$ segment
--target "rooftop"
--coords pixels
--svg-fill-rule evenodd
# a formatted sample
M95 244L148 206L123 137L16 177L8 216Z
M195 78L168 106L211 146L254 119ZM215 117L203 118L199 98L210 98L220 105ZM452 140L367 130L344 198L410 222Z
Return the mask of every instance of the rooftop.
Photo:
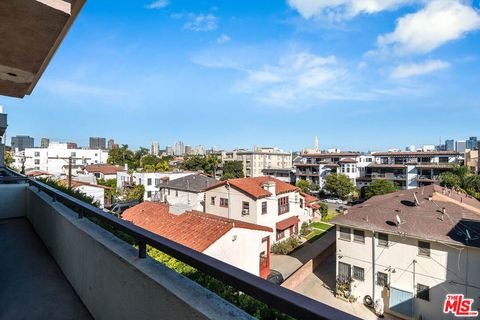
M243 192L256 199L264 198L272 195L272 193L265 189L264 186L266 183L271 182L275 183L275 192L277 195L289 192L293 192L299 190L298 188L290 184L269 176L263 176L259 177L231 179L226 181L222 181L207 188L204 190L210 190L227 184Z
M381 156L400 157L404 157L411 156L415 157L420 156L438 156L442 155L446 156L450 155L453 156L457 156L461 154L455 151L417 151L415 152L373 152L372 155L375 156Z
M179 190L195 192L202 192L206 188L215 184L219 181L203 174L193 174L176 179L166 182L161 185L162 188L169 188Z
M394 234L403 234L407 236L458 245L464 245L480 247L480 202L470 196L435 185L400 191L384 195L376 196L359 205L350 208L346 214L338 216L331 221L337 224ZM400 218L401 222L398 226L396 215ZM442 209L446 210L442 218Z
M241 228L261 231L272 232L271 228L258 225L221 217L214 215L197 211L190 211L177 215L169 212L169 206L163 203L143 202L125 211L122 215L123 219L148 230L193 249L202 252L233 228Z
M125 168L108 164L94 164L90 165L86 165L83 169L91 173L101 173L105 175L112 175L118 173L116 172L126 171Z

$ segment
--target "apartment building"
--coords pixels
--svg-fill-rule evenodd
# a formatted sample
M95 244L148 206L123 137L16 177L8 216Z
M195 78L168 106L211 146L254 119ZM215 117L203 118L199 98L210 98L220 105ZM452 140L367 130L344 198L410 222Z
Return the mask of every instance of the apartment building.
M21 152L16 152L14 155L14 161L13 166L20 170L21 170L24 165L26 171L31 170L38 170L45 171L52 174L57 175L65 174L68 170L68 158L72 156L72 168L74 169L74 173L85 165L100 164L105 164L108 159L108 151L97 149L69 149L67 143L61 143L51 142L48 148L28 148Z
M464 164L469 168L470 172L474 174L478 174L480 171L480 166L478 157L479 155L479 151L477 150L471 150L467 149L465 152L464 159Z
M305 199L301 196L298 188L282 181L271 177L263 176L262 177L250 178L230 179L226 181L222 181L205 189L206 207L206 212L224 217L261 225L269 227L273 230L271 235L272 242L276 242L298 234L299 228L302 222L310 220L312 217L308 215L308 211L304 211Z
M362 204L353 207L344 214L336 217L333 221L336 225L336 277L347 284L352 295L362 302L365 296L383 300L385 311L403 319L450 319L454 316L442 313L447 294L463 294L465 298L474 299L472 310L480 310L480 274L475 266L480 265L480 202L466 195L434 185L424 187L401 191L371 198Z
M267 227L245 222L221 217L198 211L190 211L177 215L170 212L169 205L162 203L144 202L124 211L122 215L123 219L157 234L222 261L260 277L266 278L270 271L270 243L269 236L272 230Z
M218 181L203 174L191 174L193 175L184 176L177 179L165 181L159 185L160 197L160 201L170 205L172 211L181 212L187 210L195 210L205 212L205 193L204 189L217 183Z
M325 178L331 173L341 173L346 175L351 179L353 183L356 183L356 179L360 174L358 168L358 162L361 154L357 152L322 152L316 153L310 152L312 153L305 153L301 154L297 162L295 162L296 174L297 179L302 179L310 181L318 185L323 189Z
M125 171L117 172L117 188L118 190L135 185L143 185L145 189L144 197L143 199L147 201L160 201L160 185L165 182L171 181L187 176L196 174L196 172L154 172L150 173L142 172L134 172L131 174Z
M255 147L251 150L241 149L230 151L221 151L213 153L218 156L221 163L234 160L242 162L245 177L258 177L264 175L263 170L266 169L292 169L292 153L283 151L281 149L269 147Z
M403 189L410 189L428 185L439 182L439 174L451 170L454 164L459 163L460 155L457 151L417 151L415 152L376 152L372 153L374 162L370 163L365 169L365 173L360 180L362 182L357 186L362 187L376 179L383 179L390 180Z
M11 138L11 149L16 152L17 151L22 151L28 148L34 148L34 138L29 136L19 135L18 135Z

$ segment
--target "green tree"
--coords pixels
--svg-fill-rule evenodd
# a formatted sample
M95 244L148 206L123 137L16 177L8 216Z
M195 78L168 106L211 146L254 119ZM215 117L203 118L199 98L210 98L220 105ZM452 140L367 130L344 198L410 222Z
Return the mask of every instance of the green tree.
M366 189L365 195L366 199L368 199L374 196L386 194L394 192L398 190L398 187L392 182L388 180L379 179L372 182Z
M156 164L155 169L158 172L163 172L170 171L170 167L169 166L168 161L166 161L162 160L162 161Z
M303 179L301 179L296 182L296 187L300 188L302 192L307 193L310 191L310 187L311 183L307 180Z
M342 174L338 174L334 173L328 175L325 180L325 189L343 199L346 199L351 193L355 191L355 186L348 176Z
M221 180L224 180L236 178L242 178L244 177L243 168L243 163L240 161L227 161L223 163L223 174Z
M454 173L452 172L445 172L441 174L440 173L439 179L440 177L440 184L441 186L453 189L461 189L462 185L462 181L460 177Z
M126 200L137 200L141 202L143 201L143 200L145 189L143 185L136 185L132 188L128 188L125 196Z

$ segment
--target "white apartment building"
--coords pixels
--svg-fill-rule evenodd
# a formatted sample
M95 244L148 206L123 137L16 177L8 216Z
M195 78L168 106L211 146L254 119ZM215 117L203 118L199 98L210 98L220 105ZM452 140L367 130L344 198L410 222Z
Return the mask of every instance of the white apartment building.
M310 181L319 185L322 189L326 178L330 173L341 173L346 175L351 179L353 183L356 183L356 179L360 176L360 172L357 167L360 157L360 153L354 152L322 152L318 153L304 153L300 155L300 159L295 163L297 179L302 179Z
M162 236L222 261L260 277L266 278L270 272L270 235L273 230L267 227L245 222L221 217L197 211L189 211L178 215L171 213L167 204L150 202L146 201L125 211L122 215L123 219Z
M425 187L401 191L372 198L360 205L354 206L343 215L337 216L332 222L336 224L336 278L349 283L351 293L361 304L365 296L383 300L385 311L403 319L453 319L453 314L443 314L443 307L447 294L462 294L467 298L474 299L473 310L480 310L480 273L478 269L480 262L480 202L469 196L446 189L436 185L430 185Z
M170 181L191 175L196 174L196 172L154 172L150 173L142 172L135 172L131 174L127 172L123 171L117 173L117 189L119 190L129 186L136 185L143 185L145 189L144 197L143 199L147 201L160 201L160 195L159 190L160 185L164 182Z
M298 188L274 178L263 176L262 177L233 179L222 181L212 186L206 188L206 212L216 215L260 225L268 227L272 229L272 242L280 241L298 233L299 227L302 222L310 220L312 217L308 215L309 211L304 211L305 199L300 194Z
M243 162L243 169L245 177L258 177L264 175L263 170L266 169L292 169L292 153L283 151L281 149L269 147L254 147L253 150L240 149L227 152L227 151L216 152L222 162L235 160Z
M20 170L22 167L23 161L25 161L25 170L41 170L56 175L66 174L68 170L68 160L63 158L73 157L72 163L73 173L75 174L76 170L86 165L95 164L103 164L107 162L108 158L108 151L104 150L82 149L69 149L67 143L61 143L51 142L48 148L28 148L21 152L16 153L14 156L14 161L13 165Z

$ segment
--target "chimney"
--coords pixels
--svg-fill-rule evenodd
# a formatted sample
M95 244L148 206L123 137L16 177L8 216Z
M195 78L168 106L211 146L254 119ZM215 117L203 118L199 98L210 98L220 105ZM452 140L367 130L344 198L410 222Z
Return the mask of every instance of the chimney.
M268 191L274 196L276 195L276 183L273 181L266 181L262 186L264 189Z

